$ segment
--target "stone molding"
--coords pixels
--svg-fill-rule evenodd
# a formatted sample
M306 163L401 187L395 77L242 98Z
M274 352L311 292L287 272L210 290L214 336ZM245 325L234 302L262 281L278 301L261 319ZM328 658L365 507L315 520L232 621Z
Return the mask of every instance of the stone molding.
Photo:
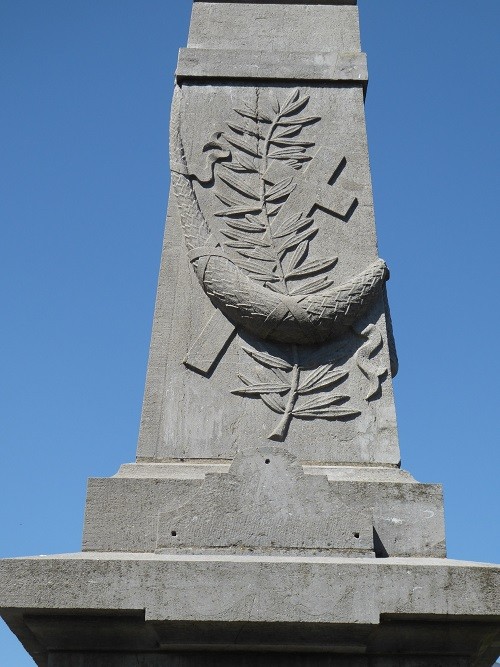
M311 53L305 52L276 52L265 50L244 50L190 48L180 48L176 75L179 82L192 78L231 79L266 79L291 80L360 82L365 88L368 81L367 59L365 53L348 53L326 52Z

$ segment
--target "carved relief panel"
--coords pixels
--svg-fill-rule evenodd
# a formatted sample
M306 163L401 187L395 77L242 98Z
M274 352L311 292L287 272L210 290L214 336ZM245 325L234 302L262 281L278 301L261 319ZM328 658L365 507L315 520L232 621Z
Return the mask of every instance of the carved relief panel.
M235 447L254 446L269 439L285 443L299 458L328 461L399 461L390 375L383 286L388 276L386 264L377 257L361 89L330 86L259 88L251 86L199 86L190 84L176 90L172 113L171 140L172 200L175 209L171 239L182 234L183 247L177 248L185 287L184 304L177 304L178 316L186 318L189 303L189 337L176 360L169 351L165 405L181 396L191 407L173 424L166 410L161 423L160 448L180 456L233 457ZM185 451L183 443L192 443L195 428L205 436L197 453Z

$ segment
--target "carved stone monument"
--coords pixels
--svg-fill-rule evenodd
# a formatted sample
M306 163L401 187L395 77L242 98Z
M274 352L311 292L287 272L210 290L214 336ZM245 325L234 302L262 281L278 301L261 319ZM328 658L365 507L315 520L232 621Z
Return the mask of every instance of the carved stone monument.
M401 468L392 385L398 367L385 288L389 272L377 249L364 114L367 68L360 46L356 0L244 2L194 1L188 47L180 51L171 116L171 193L136 463L123 465L113 478L89 480L82 554L1 561L3 617L41 667L172 667L219 666L490 667L500 649L498 567L446 560L441 486L418 483Z

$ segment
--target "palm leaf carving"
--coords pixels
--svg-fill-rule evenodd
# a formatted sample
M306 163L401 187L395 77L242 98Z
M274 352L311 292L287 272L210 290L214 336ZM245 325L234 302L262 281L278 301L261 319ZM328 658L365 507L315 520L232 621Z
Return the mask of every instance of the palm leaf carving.
M272 100L270 113L243 103L235 111L244 122L229 121L223 136L231 150L231 161L219 165L216 195L226 208L214 214L225 219L225 224L230 230L221 229L225 247L238 251L233 257L238 266L266 285L282 293L303 293L296 281L309 277L308 273L294 275L289 273L299 266L309 253L309 244L317 232L312 219L299 212L278 223L275 222L283 206L297 185L293 176L284 174L283 178L271 183L266 174L272 161L286 161L288 165L299 171L311 157L307 152L315 143L301 136L304 128L317 121L320 117L299 115L309 102L309 97L301 95L299 89L293 89L284 101ZM332 258L317 266L315 273L332 268L336 261ZM332 281L316 282L311 289L330 286ZM247 232L247 236L234 236L234 230ZM286 282L290 279L295 281L290 287Z

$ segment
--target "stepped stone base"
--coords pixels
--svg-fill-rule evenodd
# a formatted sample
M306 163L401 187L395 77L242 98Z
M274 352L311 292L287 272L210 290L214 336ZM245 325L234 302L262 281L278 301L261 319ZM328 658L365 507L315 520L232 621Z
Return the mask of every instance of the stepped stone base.
M85 553L0 561L2 615L40 667L248 667L314 667L421 667L428 665L444 667L491 667L500 648L500 620L498 594L499 570L496 566L430 558L355 558L215 555L176 555Z
M308 555L350 555L388 557L446 557L442 490L440 485L418 483L409 473L393 467L302 465L288 451L278 447L261 447L251 452L241 453L232 461L179 462L123 465L115 477L89 479L83 543L83 551L162 552L214 552L231 549L234 554L250 548L254 553Z

